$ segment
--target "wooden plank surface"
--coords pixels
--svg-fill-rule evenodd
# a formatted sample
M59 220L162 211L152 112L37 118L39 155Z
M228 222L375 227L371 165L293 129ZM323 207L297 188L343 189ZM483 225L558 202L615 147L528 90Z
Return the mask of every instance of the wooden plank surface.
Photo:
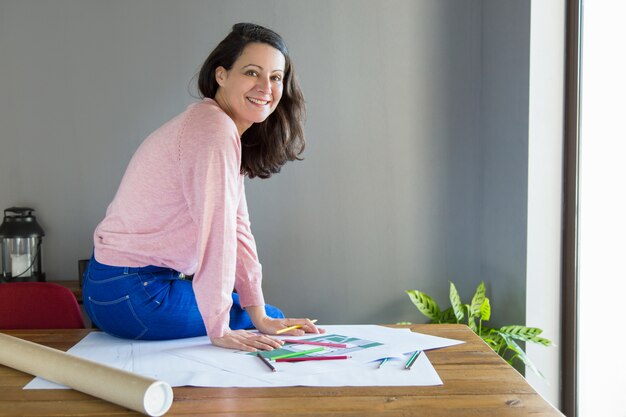
M445 417L468 416L540 416L555 417L563 415L536 393L520 374L499 357L465 325L413 325L413 331L461 340L467 343L426 353L444 382L444 386L422 387L296 387L274 388L210 388L182 387L174 388L174 403L166 416L203 416L298 417L331 416L335 417L412 416ZM33 378L28 375L0 365L0 416L135 416L139 414L73 390L22 390L23 386ZM66 351L92 330L5 330L4 333Z

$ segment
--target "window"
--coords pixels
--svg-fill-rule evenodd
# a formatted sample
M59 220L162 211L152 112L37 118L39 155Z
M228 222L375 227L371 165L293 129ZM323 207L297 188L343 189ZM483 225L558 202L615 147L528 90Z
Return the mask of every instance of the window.
M626 346L626 334L623 329L626 291L626 55L626 27L622 24L626 11L626 3L622 0L595 0L584 2L582 10L581 99L580 104L579 233L578 237L579 259L578 370L578 417L625 417L626 413L622 398L626 380L626 368L623 357Z

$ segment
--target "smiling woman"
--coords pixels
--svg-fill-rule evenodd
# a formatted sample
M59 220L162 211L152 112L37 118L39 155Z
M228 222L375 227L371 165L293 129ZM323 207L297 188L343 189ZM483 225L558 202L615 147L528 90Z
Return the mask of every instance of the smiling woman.
M248 44L230 70L226 70L223 66L217 67L215 76L220 87L214 98L219 105L234 121L241 136L253 123L263 122L276 108L282 96L283 87L282 80L284 72L284 56L279 51L268 45L259 43Z
M94 252L84 276L83 297L86 310L93 322L103 330L119 337L135 339L170 339L208 335L214 345L250 351L275 349L283 343L269 336L285 332L294 335L321 332L309 319L287 319L278 308L265 305L261 284L262 272L249 222L243 176L266 178L277 172L287 161L297 159L304 147L303 125L304 101L284 41L275 32L257 25L241 23L233 26L233 30L208 57L199 74L199 89L204 98L151 134L141 145L131 160L114 199L94 234ZM252 333L245 330L255 326L261 333Z
M266 178L279 171L286 162L296 160L305 147L303 127L305 116L304 100L286 44L280 36L267 28L247 23L234 24L232 31L216 48L205 61L198 76L198 89L202 96L214 99L236 123L243 144L241 169L243 174L253 177Z

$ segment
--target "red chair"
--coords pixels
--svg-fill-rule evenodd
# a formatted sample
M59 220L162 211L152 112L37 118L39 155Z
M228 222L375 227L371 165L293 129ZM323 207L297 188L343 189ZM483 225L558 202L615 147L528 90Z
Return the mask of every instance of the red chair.
M85 327L81 311L75 296L68 288L49 282L21 282L17 283L0 283L0 329L81 329Z

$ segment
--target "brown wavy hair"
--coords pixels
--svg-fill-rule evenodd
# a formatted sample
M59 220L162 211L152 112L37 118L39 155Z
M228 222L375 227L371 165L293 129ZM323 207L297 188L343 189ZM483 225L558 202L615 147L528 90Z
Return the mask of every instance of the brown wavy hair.
M241 135L242 149L241 173L249 177L269 178L272 174L280 172L281 167L288 161L301 160L299 156L305 148L304 123L306 112L304 98L286 44L280 35L269 29L252 23L238 23L232 26L232 31L218 45L206 59L198 75L198 91L202 96L214 99L219 86L215 78L215 71L220 65L229 71L235 62L249 43L265 43L280 51L285 58L285 68L283 80L283 94L276 108L268 118L260 123L255 123Z

